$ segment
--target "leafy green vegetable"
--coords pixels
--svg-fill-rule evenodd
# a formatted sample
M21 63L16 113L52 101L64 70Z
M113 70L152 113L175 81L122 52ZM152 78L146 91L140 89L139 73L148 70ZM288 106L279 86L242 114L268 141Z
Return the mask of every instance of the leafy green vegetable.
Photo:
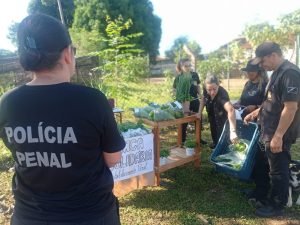
M129 121L125 121L127 122L124 122L120 124L118 124L118 127L121 132L125 132L129 130L130 129L135 129L140 128L146 130L147 130L144 126L140 121L138 123L134 123Z

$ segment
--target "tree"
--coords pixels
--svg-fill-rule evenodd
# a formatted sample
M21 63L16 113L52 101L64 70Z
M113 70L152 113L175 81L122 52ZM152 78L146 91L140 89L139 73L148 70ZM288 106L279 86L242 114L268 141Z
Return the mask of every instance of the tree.
M169 58L173 60L174 62L178 62L180 58L190 58L189 53L188 53L184 50L184 46L188 47L188 48L194 55L196 59L200 59L201 57L200 52L201 54L201 48L197 42L193 41L189 41L187 37L183 36L182 36L175 39L173 44L169 50L165 51L165 55Z
M275 26L271 25L268 23L262 23L260 24L250 25L246 27L243 33L250 44L252 45L253 49L254 49L260 44L265 41L274 41L281 45L281 47L286 48L289 44L290 42L289 37L284 30L279 27L277 29Z
M76 9L75 11L73 29L82 28L88 31L97 30L101 36L107 37L105 30L107 25L106 16L109 16L113 20L118 19L120 15L122 16L125 21L131 18L132 22L132 26L127 30L123 31L124 35L132 33L143 33L143 35L136 43L137 48L141 48L146 53L153 59L158 53L159 44L161 36L161 22L160 18L154 15L152 3L148 0L75 0Z
M43 13L54 17L60 20L60 16L56 0L31 0L28 5L28 9L27 10L29 14L38 13ZM73 22L73 17L75 8L73 0L64 0L60 2L62 3L62 5L65 22L67 27L71 27L71 26ZM9 33L7 37L12 43L15 47L16 46L17 36L17 31L19 23L14 22L10 25L9 29Z
M38 13L43 13L54 17L60 20L60 16L58 7L57 2L57 0L32 0L29 2L28 9L28 13L30 14L40 12ZM67 27L71 27L73 22L75 8L74 1L72 0L64 0L60 2L62 6L65 23Z
M300 32L300 9L297 10L291 13L285 15L279 18L280 24L280 28L284 30L287 34L288 33L296 35L294 34L299 34Z
M134 82L141 78L144 78L149 72L149 68L147 58L139 55L142 51L141 49L137 48L134 40L142 36L142 33L134 33L123 35L125 30L129 30L132 23L131 19L125 21L120 15L118 19L112 20L108 16L106 19L107 23L106 34L108 38L103 40L107 43L107 47L100 51L95 52L92 54L99 56L100 60L100 66L94 69L100 71L101 79L100 83L96 81L99 89L100 89L109 96L115 98L122 96L129 96L129 92L127 82Z
M7 37L16 48L17 44L17 31L19 24L18 22L16 22L12 23L9 27L8 33Z
M16 56L16 53L10 51L5 49L0 49L0 58L3 57L9 57Z

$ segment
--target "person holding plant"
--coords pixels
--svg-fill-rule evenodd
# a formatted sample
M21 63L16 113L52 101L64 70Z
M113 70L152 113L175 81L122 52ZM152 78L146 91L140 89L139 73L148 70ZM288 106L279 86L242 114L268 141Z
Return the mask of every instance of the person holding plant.
M224 125L228 118L230 129L230 140L234 143L238 143L238 137L236 131L236 123L235 110L233 106L230 101L229 96L226 90L221 86L220 86L218 78L214 75L209 75L211 76L206 77L204 85L203 96L200 103L199 113L199 117L202 118L202 114L204 107L206 107L209 123L210 123L211 135L213 142L210 146L210 148L215 148L221 135Z
M16 88L3 95L0 101L0 136L11 153L15 162L15 174L12 180L12 187L15 200L14 210L11 220L11 225L38 225L42 224L55 225L73 224L81 225L85 224L94 225L120 225L120 220L117 200L112 191L114 183L110 168L118 163L121 157L121 151L125 146L125 142L118 130L112 110L104 94L98 90L70 83L71 76L75 73L75 50L66 27L58 20L44 14L32 14L25 18L19 25L17 35L18 50L20 63L25 70L33 72L33 79L25 85Z
M191 61L186 58L179 60L179 61L176 67L176 70L178 73L173 83L173 89L176 100L181 103L183 107L183 111L185 115L190 115L191 112L197 113L199 109L200 101L199 103L200 93L200 81L199 76L196 72L192 72L191 67ZM184 143L186 139L187 128L188 124L182 124L182 142ZM201 141L202 144L206 144L206 141L202 140Z
M248 114L258 108L259 108L263 101L265 90L268 80L266 73L258 66L260 65L253 65L251 64L252 60L249 60L245 68L240 69L247 73L248 80L245 84L240 98L233 106L237 109L241 109L242 110L242 114L241 115L242 119Z

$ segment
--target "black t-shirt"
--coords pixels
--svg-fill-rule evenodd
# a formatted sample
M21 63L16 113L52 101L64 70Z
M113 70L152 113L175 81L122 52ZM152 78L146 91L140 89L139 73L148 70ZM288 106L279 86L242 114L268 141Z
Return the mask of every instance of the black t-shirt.
M261 105L264 99L265 87L266 89L267 82L263 82L261 85L261 88L259 88L259 83L254 83L250 81L247 81L245 85L240 99L240 103L242 106L257 105Z
M0 102L0 135L11 152L16 163L16 171L12 185L16 202L15 207L15 213L22 218L53 221L78 221L97 218L107 213L116 202L112 192L113 186L113 179L110 170L104 162L103 152L113 153L121 150L125 147L125 143L119 132L110 106L105 96L98 90L68 83L62 83L54 85L32 86L23 86L16 88L3 96Z
M209 121L215 125L217 129L223 129L223 127L228 117L227 116L227 112L224 108L224 106L226 102L230 102L230 99L228 94L226 90L221 86L219 86L218 92L216 96L212 100L211 98L208 94L205 88L203 90L203 95L205 99L206 110L207 110Z
M298 109L292 122L292 123L284 135L283 140L290 143L293 143L299 135L300 117L300 112L299 108L300 104L300 72L294 69L288 69L283 72L283 68L287 67L290 63L286 61L273 73L271 77L269 87L266 93L265 100L263 103L262 108L259 119L259 121L262 127L262 134L263 140L270 142L278 126L282 111L284 106L284 102L298 102Z

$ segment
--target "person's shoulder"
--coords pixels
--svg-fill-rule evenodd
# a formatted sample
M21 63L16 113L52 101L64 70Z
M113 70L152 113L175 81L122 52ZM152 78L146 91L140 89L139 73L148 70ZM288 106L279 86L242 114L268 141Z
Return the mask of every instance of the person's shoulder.
M1 99L13 98L13 97L18 95L21 94L22 94L23 90L25 87L25 85L23 85L21 86L15 87L5 92L1 97Z
M220 86L219 87L219 91L222 93L229 93L227 91L224 87Z
M98 89L91 87L85 86L83 85L70 83L69 87L74 90L77 91L82 94L82 93L98 95L104 95L103 92L102 92Z

